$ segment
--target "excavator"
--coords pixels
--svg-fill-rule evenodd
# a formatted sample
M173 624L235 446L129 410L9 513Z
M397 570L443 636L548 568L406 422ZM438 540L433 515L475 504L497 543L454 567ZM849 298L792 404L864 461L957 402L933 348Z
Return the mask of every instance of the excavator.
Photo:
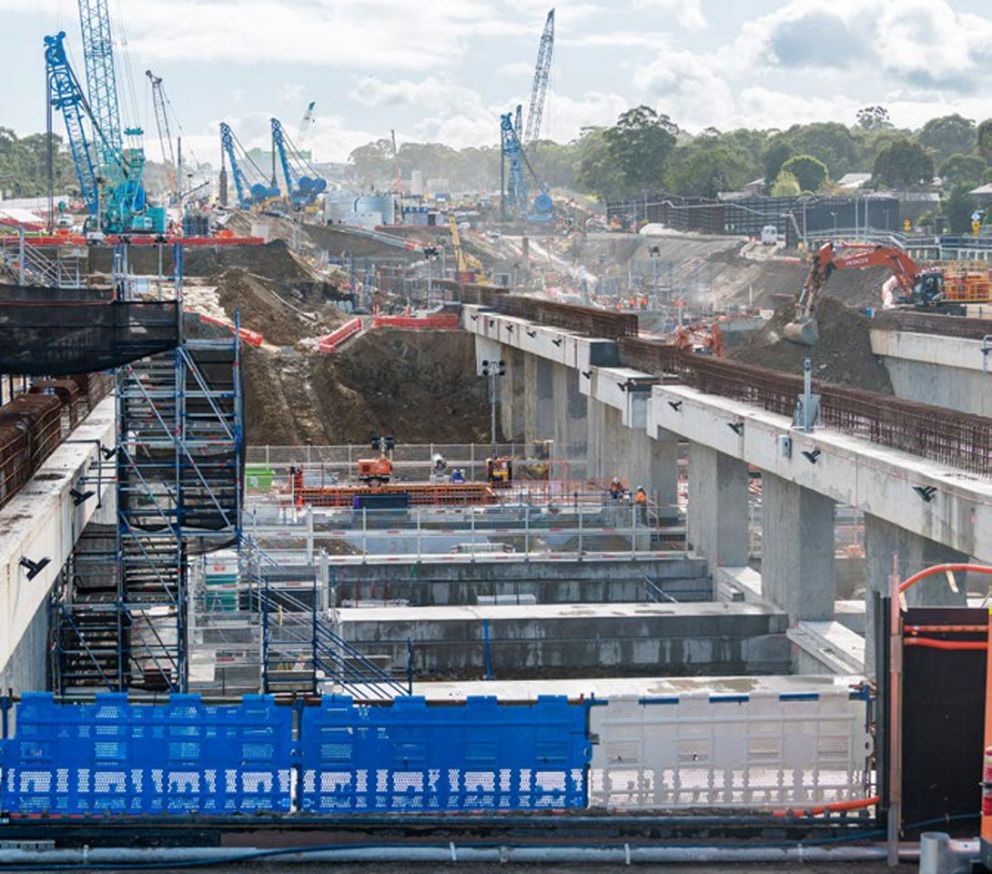
M878 245L853 245L844 247L844 254L838 254L832 242L827 242L814 254L809 272L797 301L795 319L784 327L785 338L800 345L815 346L819 336L816 308L822 290L835 270L846 269L865 269L871 267L888 267L894 274L883 287L883 291L892 295L892 305L934 310L946 302L944 272L938 269L920 268L901 248ZM959 294L955 282L955 293L950 297L956 301L978 301L964 281ZM986 274L984 292L987 297L988 278Z
M452 245L456 258L456 281L461 282L487 284L489 281L485 274L483 265L478 259L463 250L457 219L454 214L448 214L448 225L451 237Z

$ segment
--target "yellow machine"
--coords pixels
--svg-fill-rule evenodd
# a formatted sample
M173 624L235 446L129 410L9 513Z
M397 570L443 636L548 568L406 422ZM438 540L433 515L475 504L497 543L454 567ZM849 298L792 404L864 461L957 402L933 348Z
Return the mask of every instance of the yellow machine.
M453 213L448 215L448 224L453 248L456 258L456 281L470 283L490 284L485 272L482 264L477 258L463 251L457 221Z

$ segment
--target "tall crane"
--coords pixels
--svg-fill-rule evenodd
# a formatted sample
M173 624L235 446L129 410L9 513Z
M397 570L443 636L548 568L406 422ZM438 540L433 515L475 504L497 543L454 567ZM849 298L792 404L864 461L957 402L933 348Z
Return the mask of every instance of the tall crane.
M109 164L113 162L113 156L107 153L111 150L118 152L123 150L123 141L109 5L109 0L78 0L88 95L96 123L102 132L103 163Z
M151 84L156 125L160 143L163 159L167 164L173 192L178 196L179 192L178 170L168 116L168 101L164 91L163 79L155 75L148 69L145 73Z
M311 129L314 123L314 114L316 101L310 101L300 123L297 140L301 149L302 148Z
M555 8L552 8L548 13L539 46L526 122L526 130L523 142L528 145L532 144L539 138L543 112L550 72L554 41Z
M530 165L525 152L516 132L512 113L501 114L501 178L505 178L505 184L502 194L502 203L504 214L507 202L511 203L515 218L537 223L546 223L553 219L553 203L551 197L543 190L530 203L527 175L540 187L538 179ZM505 171L508 165L509 172L508 179Z
M222 173L226 175L226 163L230 166L239 208L247 209L260 204L270 198L279 196L279 190L265 182L265 175L248 154L237 138L229 124L222 122L220 126L222 156ZM250 181L245 168L253 170L255 181Z
M286 187L286 192L292 208L301 209L314 203L316 199L327 187L326 179L322 178L291 140L278 119L271 118L272 147L281 167Z

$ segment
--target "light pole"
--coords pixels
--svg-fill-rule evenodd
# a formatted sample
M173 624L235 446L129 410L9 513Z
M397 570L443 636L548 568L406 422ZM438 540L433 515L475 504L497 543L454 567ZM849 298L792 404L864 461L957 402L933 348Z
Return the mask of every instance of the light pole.
M491 410L491 458L496 457L496 384L497 378L506 375L506 366L503 360L494 361L482 360L482 375L489 379L489 394Z

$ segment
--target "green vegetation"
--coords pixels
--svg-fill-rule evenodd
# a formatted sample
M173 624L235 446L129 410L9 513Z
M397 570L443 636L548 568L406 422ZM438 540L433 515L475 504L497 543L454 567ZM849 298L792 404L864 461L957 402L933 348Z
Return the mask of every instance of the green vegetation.
M48 192L47 153L48 138L46 134L33 134L19 139L12 130L0 126L0 190L12 197L34 197L43 195ZM78 188L71 158L63 147L61 138L53 134L54 144L55 181L54 186L56 193Z

